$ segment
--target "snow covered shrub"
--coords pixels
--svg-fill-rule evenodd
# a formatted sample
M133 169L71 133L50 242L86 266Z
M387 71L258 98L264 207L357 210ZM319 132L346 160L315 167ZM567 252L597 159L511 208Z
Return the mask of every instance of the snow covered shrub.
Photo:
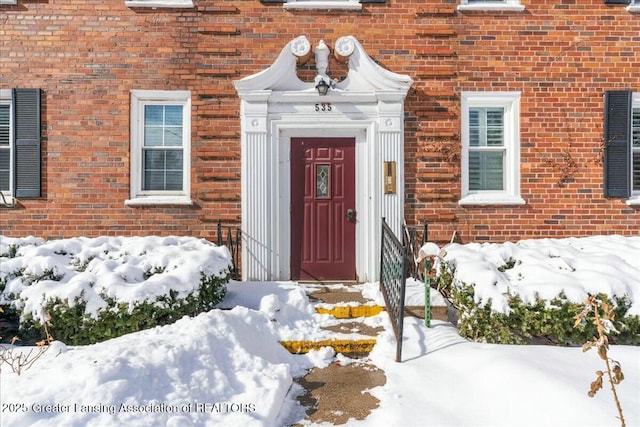
M569 300L564 292L560 292L555 298L543 299L537 294L525 302L520 295L507 289L504 294L506 305L498 311L492 298L483 299L478 297L475 283L470 284L456 280L455 266L446 261L440 260L438 274L434 284L449 300L458 311L458 328L462 336L477 341L506 344L546 343L560 345L580 345L597 334L596 326L590 322L574 327L576 316L583 311L584 305ZM620 333L612 343L640 345L640 317L628 315L630 303L625 296L609 298L617 321L616 326ZM599 298L608 298L603 293Z
M17 246L13 257L0 257L0 282L5 284L0 294L0 304L20 313L22 334L28 337L41 336L46 316L51 325L50 332L57 339L70 344L86 344L100 341L143 329L174 322L184 316L193 316L211 309L224 298L231 267L230 254L226 248L216 246L204 240L187 237L77 238L45 242L40 239L12 239L2 237L0 241L0 253L5 254L4 247Z

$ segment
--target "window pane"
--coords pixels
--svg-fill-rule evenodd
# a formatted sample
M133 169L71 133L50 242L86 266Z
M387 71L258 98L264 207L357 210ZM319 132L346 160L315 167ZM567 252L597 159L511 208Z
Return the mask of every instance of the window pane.
M164 107L161 105L145 105L145 116L144 120L146 125L163 125L163 111Z
M179 105L147 105L145 108L145 124L144 146L183 146L183 133L182 118L183 106Z
M181 150L169 150L165 151L166 155L166 169L171 170L175 170L182 171L183 157Z
M165 154L163 151L155 150L144 150L144 170L160 169L160 170L164 169L165 163Z
M500 191L504 190L504 151L469 151L469 190L474 191L491 190L496 191Z
M633 111L633 146L636 147L640 148L640 108L634 108Z
M143 190L149 191L182 190L183 182L183 154L181 150L167 150L149 149L144 151L143 167L144 171L143 178Z
M10 142L9 138L10 134L10 106L6 104L0 104L0 146L9 146Z
M640 149L638 150L634 150L633 155L632 188L634 192L640 191Z
M169 127L165 128L164 133L164 146L182 146L182 126L179 127Z
M147 191L160 190L165 190L164 179L164 172L158 171L145 171L144 178L143 189Z
M162 127L152 126L145 126L144 145L147 146L163 146L163 136Z
M9 185L10 177L10 152L8 147L0 147L0 191L10 191Z
M474 147L483 146L504 146L504 107L476 107L469 109L469 144Z
M640 192L640 108L634 108L632 114L632 140L633 144L632 177L632 190L635 192Z
M481 109L477 108L470 108L469 111L469 124L470 146L481 146L480 126Z
M482 109L476 108L470 108L469 113L469 120L470 126L478 128L477 127L481 125L480 124L480 110Z
M165 106L165 125L171 126L173 125L182 126L182 117L183 107L179 105L175 106L171 105L172 106Z
M166 190L178 191L182 190L182 180L183 176L182 171L168 171L166 174Z
M504 132L504 108L493 108L491 109L487 109L486 113L487 115L486 125L487 139L487 146L502 146L504 138L503 136Z
M640 150L633 150L633 176L632 185L633 191L640 191Z

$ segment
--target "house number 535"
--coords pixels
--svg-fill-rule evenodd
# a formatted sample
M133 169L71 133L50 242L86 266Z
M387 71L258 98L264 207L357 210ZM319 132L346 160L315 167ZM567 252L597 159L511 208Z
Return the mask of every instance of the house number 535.
M328 112L332 111L332 105L329 103L316 103L315 106L315 111L318 112Z

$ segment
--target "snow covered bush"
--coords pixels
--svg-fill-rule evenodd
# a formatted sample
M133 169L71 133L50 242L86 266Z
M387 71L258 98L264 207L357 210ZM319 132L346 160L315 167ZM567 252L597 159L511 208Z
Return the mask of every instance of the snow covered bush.
M462 335L471 339L496 343L525 343L538 342L565 345L579 345L597 334L594 324L586 324L574 329L575 316L583 310L583 301L591 294L610 300L617 320L616 328L621 332L615 338L615 343L640 344L640 305L631 303L640 297L640 237L598 236L585 238L524 240L517 243L450 245L445 248L446 254L438 260L438 272L435 284L446 295L458 310L458 327Z
M47 241L31 237L22 239L0 237L0 306L20 317L21 335L28 337L42 336L44 323L49 322L49 333L58 340L71 344L86 344L101 341L135 331L174 322L185 315L193 316L213 308L224 298L231 265L230 255L226 247L218 247L204 240L187 237L123 237L77 238Z

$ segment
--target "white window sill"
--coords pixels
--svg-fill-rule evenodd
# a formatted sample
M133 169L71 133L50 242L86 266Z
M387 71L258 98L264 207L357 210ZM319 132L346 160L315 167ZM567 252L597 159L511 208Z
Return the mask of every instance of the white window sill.
M467 11L507 11L520 12L526 10L524 5L511 4L497 3L486 3L484 4L466 4L457 6L457 10L462 12Z
M509 205L518 206L526 204L525 200L518 196L514 196L505 194L481 194L477 193L475 194L471 194L464 197L457 203L462 206L475 206L498 205L506 206Z
M189 197L183 196L150 196L146 197L139 197L125 200L125 206L143 206L166 205L183 205L188 206L193 205L193 201Z
M626 7L627 12L632 13L640 13L640 5L631 5Z
M362 10L362 4L357 1L349 0L299 0L297 1L291 1L284 3L283 7L286 9L301 9L305 10L320 9Z
M15 207L16 203L16 199L13 196L4 194L4 197L0 197L0 208L11 208Z
M630 206L640 206L640 195L635 195L625 201L626 204Z
M17 4L17 0L0 0L0 5L15 5Z
M139 0L134 0L130 1L125 1L125 7L137 7L160 8L192 8L195 6L191 0L185 1L155 0L151 1Z

